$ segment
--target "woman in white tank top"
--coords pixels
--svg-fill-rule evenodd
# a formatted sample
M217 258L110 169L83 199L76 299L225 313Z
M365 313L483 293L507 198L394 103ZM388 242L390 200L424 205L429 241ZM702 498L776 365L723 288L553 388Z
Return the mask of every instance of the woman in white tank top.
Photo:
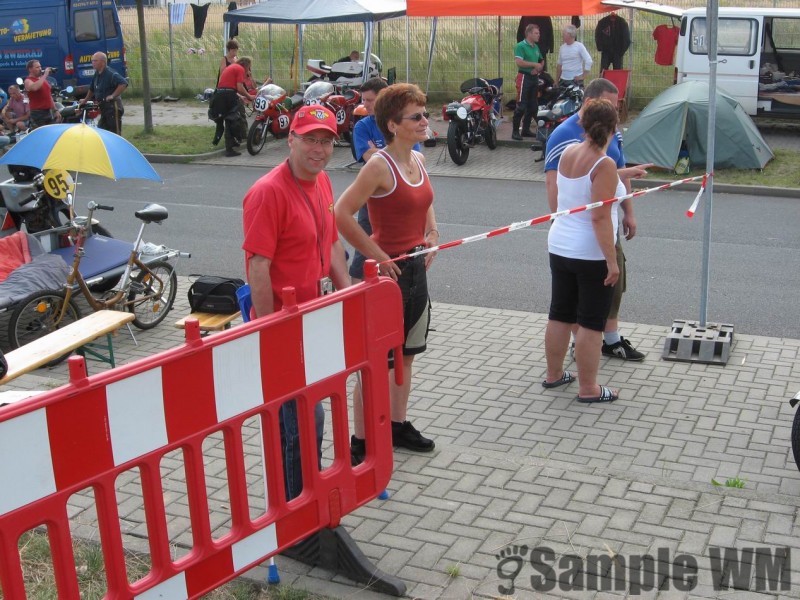
M579 386L577 401L582 402L609 402L617 399L618 392L597 383L603 329L610 308L614 286L619 276L615 247L617 232L617 202L593 210L560 217L553 223L548 236L552 282L552 296L545 341L547 372L543 387L552 388L572 382L575 378L563 365L572 330L577 324L575 350ZM581 122L586 134L585 140L566 149L560 159L557 177L558 197L558 212L623 195L626 191L618 176L616 164L606 156L606 150L616 130L617 120L616 108L607 100L593 100L585 105Z

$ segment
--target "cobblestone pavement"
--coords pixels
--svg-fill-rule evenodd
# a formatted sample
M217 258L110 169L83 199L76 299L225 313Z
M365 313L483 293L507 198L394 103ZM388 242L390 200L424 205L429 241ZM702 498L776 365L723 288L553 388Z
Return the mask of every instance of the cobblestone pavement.
M660 357L667 331L664 327L623 323L622 330L648 357L638 364L603 358L599 379L621 389L621 398L612 404L594 406L575 403L577 385L546 391L539 386L545 371L543 338L547 315L434 303L430 349L417 360L410 416L419 429L436 439L437 450L425 456L397 450L388 501L374 500L342 520L365 554L385 571L406 581L410 597L428 599L507 598L603 598L636 596L635 581L643 582L644 597L789 599L800 596L800 572L786 573L790 589L765 591L753 572L743 578L739 591L718 586L733 581L715 570L711 555L719 548L767 548L800 556L800 475L791 457L790 434L794 412L785 400L800 387L800 341L736 334L727 367L661 361ZM551 548L555 557L544 561L558 576L578 560L558 557L617 554L614 569L646 553L657 557L640 579L626 575L616 590L603 567L600 581L613 588L606 591L533 590L531 578L543 574L531 565L535 548ZM164 323L149 332L136 332L138 348L124 331L115 338L115 351L122 363L181 344L183 333L171 324L186 313L187 279L181 279L176 308ZM163 463L171 537L177 557L188 553L192 543L181 460L176 454ZM383 598L328 572L277 557L283 583L335 597ZM210 523L220 535L230 527L221 439L210 439L205 454L206 484L214 505ZM118 482L118 499L127 548L144 550L143 510L135 474ZM683 592L667 577L668 563L680 553L693 556L698 568L696 584ZM70 511L75 533L97 539L91 496L75 496ZM7 389L48 389L66 381L65 364L17 379ZM252 515L264 511L257 480L252 481ZM252 427L244 445L250 458L260 453ZM744 489L712 485L735 477L745 481ZM260 566L247 574L263 581L267 569ZM7 315L0 315L0 332L6 328ZM257 461L247 460L248 469L258 471ZM103 368L90 362L90 373Z

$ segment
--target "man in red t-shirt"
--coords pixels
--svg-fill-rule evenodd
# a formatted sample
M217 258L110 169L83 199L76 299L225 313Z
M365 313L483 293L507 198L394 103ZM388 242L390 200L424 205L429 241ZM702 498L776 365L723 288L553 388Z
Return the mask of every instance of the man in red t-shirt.
M244 124L244 132L237 131L237 127L241 127L239 108L239 95L251 101L255 99L255 95L250 93L245 85L251 74L252 59L248 57L240 57L237 62L230 65L223 70L220 76L217 87L211 99L208 112L209 118L216 123L216 131L212 144L218 144L223 134L225 135L226 155L230 157L238 156L242 153L235 150L237 132L242 138L246 133L246 120Z
M61 122L61 115L56 109L51 93L51 87L47 80L51 72L50 66L43 70L38 60L32 59L26 65L28 76L23 83L28 96L30 112L31 128L54 123Z
M336 117L327 109L316 105L301 108L292 121L288 142L289 158L257 181L246 194L243 203L244 243L247 277L251 290L254 318L268 315L282 308L281 290L289 285L295 288L298 302L302 303L318 297L322 288L332 291L331 282L338 290L350 285L343 245L339 240L333 216L333 193L330 180L323 170L330 160L337 131ZM296 402L290 400L280 408L280 420L287 499L295 498L302 490L302 478L299 453L300 449L296 415ZM321 403L317 403L317 450L321 452L322 426L324 419Z

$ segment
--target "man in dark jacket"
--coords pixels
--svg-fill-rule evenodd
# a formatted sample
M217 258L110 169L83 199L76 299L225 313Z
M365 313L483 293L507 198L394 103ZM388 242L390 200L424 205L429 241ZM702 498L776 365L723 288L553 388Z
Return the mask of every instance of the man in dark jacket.
M85 98L80 101L81 106L94 98L99 103L100 113L100 119L98 123L98 127L112 132L121 135L121 120L124 110L120 96L128 86L127 80L107 65L107 55L102 52L97 52L92 57L91 61L95 71L89 90Z

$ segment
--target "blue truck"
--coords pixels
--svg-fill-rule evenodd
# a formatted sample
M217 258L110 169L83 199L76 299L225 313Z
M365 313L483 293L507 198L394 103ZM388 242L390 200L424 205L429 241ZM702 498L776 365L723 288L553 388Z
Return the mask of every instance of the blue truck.
M0 0L0 87L5 89L19 77L25 78L27 74L26 63L33 58L41 62L42 67L54 67L58 70L52 75L61 87L72 86L80 93L91 81L94 71L90 58L95 52L102 51L108 55L109 66L127 78L124 41L117 9L114 0Z

